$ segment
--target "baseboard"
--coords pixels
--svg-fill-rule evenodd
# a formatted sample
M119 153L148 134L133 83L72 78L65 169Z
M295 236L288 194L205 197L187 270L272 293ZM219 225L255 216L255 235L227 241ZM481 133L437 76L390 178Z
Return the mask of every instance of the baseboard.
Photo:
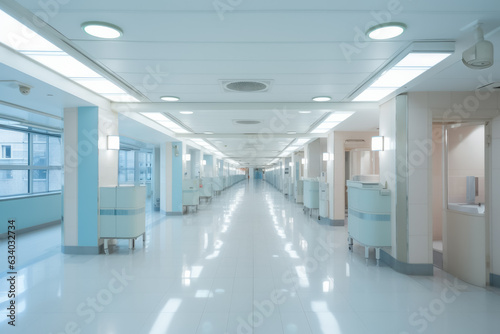
M394 270L401 273L409 275L433 276L433 264L412 264L400 261L394 258L389 254L385 250L381 249L380 254L382 262L386 263L390 267Z
M66 254L79 255L97 255L103 253L104 253L104 245L101 245L97 247L91 246L63 246L61 247L62 253Z
M322 225L337 226L344 226L345 224L345 220L342 219L338 220L328 218L319 216L321 217L318 219L318 223Z
M164 211L165 215L168 216L182 216L183 214L183 212L168 212Z
M17 229L16 232L16 234L21 234L26 233L40 229L46 228L46 227L60 224L61 222L61 220L56 220L50 222L21 229ZM7 238L8 233L1 233L0 235L0 239L3 239Z

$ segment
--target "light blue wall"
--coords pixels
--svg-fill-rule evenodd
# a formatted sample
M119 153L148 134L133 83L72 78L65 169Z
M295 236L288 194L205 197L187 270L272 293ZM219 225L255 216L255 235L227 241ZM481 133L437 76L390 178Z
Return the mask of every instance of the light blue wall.
M78 246L98 246L98 162L98 134L97 130L98 124L98 107L80 107L78 110Z
M23 229L51 222L56 221L61 219L62 210L61 201L61 193L39 196L5 200L0 201L0 234L7 233L7 221L10 219L16 219L16 230Z
M183 174L182 158L184 153L182 151L182 142L173 142L172 145L177 145L180 151L178 155L172 154L172 212L183 212L182 199L182 184Z

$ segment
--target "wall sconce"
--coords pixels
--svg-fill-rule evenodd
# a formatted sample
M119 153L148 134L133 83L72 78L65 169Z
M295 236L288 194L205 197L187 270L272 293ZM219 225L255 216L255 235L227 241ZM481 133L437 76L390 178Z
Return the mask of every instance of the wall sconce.
M120 137L115 135L111 135L107 136L107 149L110 150L119 150L120 148Z
M205 166L207 163L206 159L205 161L204 159L202 162L202 166L203 164Z
M301 164L305 164L306 161L305 158L302 158L301 160Z
M191 159L191 154L185 154L185 161L190 161Z
M384 151L384 137L382 136L373 136L371 142L371 147L372 151Z
M330 154L328 152L324 152L323 155L323 161L329 161L330 159Z
M293 167L293 163L291 162L289 162L289 167Z

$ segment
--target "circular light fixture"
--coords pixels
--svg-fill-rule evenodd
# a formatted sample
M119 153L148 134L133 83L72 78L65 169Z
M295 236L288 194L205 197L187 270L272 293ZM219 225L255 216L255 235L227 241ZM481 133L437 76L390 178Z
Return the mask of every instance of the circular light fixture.
M396 22L391 22L389 23L385 23L374 26L369 29L365 34L370 38L376 40L384 40L393 38L398 36L402 34L405 30L407 26L405 24Z
M299 111L299 113L304 114L309 114L312 112L310 111Z
M183 114L188 115L193 114L193 111L180 111L180 114Z
M162 100L168 102L176 102L180 100L180 98L173 96L163 96L159 98Z
M315 97L314 96L313 101L318 102L326 102L331 100L331 97L325 96L317 96L319 97Z
M123 31L119 27L109 23L96 21L90 21L88 22L84 22L81 26L84 31L88 34L95 37L106 39L113 39L121 37L123 35Z

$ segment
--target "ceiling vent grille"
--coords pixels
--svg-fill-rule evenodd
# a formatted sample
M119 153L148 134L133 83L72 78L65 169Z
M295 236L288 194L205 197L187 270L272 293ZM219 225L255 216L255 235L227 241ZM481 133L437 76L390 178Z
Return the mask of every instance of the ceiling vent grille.
M268 92L271 86L272 80L221 80L221 84L224 91L230 93L257 93Z

